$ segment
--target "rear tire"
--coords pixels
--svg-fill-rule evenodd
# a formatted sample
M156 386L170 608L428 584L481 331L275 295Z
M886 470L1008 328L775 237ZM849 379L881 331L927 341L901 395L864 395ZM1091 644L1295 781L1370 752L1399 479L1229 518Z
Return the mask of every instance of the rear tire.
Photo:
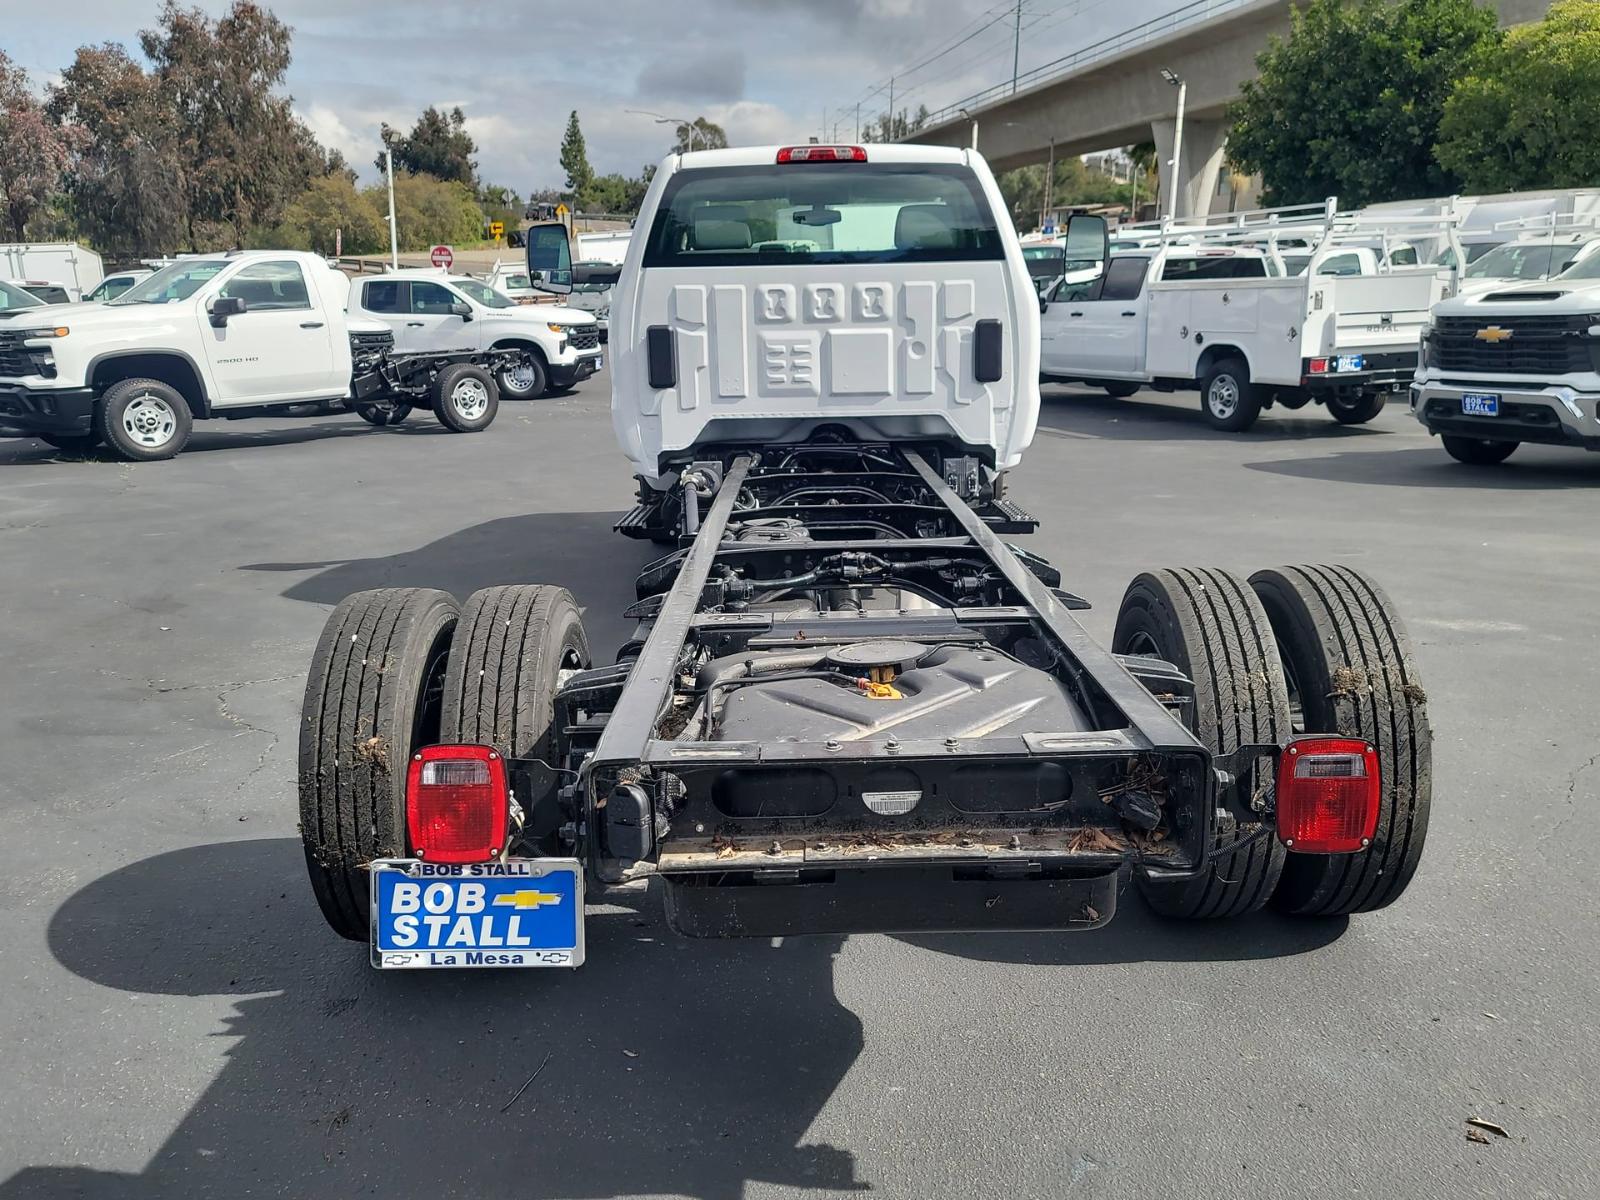
M340 935L358 941L368 938L368 863L372 860L405 854L405 783L409 759L416 747L438 741L439 697L458 612L454 598L436 590L405 588L359 592L345 599L329 616L311 663L301 717L298 777L301 833L312 887L327 923Z
M523 361L519 366L496 372L495 380L502 398L512 400L531 400L542 396L548 391L548 373L542 359L532 351L527 351Z
M1102 384L1103 390L1109 395L1115 398L1127 398L1132 396L1140 390L1140 384L1121 382L1107 382Z
M1273 627L1291 693L1297 732L1331 733L1365 739L1377 748L1382 780L1378 826L1370 847L1352 855L1320 855L1289 852L1274 899L1275 906L1294 914L1324 916L1382 909L1402 895L1420 860L1431 808L1431 732L1424 695L1405 629L1385 593L1363 574L1341 566L1303 566L1257 572L1250 580Z
M442 368L430 384L430 398L433 410L442 425L454 432L475 432L486 428L493 422L498 406L498 391L489 373L480 367L465 363L458 363Z
M551 835L557 826L555 796L559 784L554 699L561 671L590 666L590 649L575 599L566 589L543 585L505 585L474 592L464 606L445 675L441 723L442 741L492 745L509 765L512 791L527 810L526 836L534 840Z
M1457 461L1471 465L1493 465L1505 461L1519 446L1521 442L1481 439L1446 434L1440 436L1446 452Z
M1354 401L1346 402L1336 398L1329 398L1325 405L1334 420L1341 424L1348 425L1364 424L1373 420L1383 412L1387 403L1387 394L1382 392L1367 392L1359 395Z
M156 461L172 458L184 448L192 429L192 415L188 403L174 387L154 379L132 378L113 383L100 397L95 408L95 435L105 442L117 456L129 461Z
M1157 655L1185 672L1194 681L1195 701L1187 721L1193 733L1215 753L1226 753L1243 744L1282 742L1290 731L1288 700L1272 630L1258 600L1243 580L1228 572L1211 569L1180 569L1141 574L1129 585L1119 612L1113 640L1114 652ZM1141 870L1136 877L1146 901L1161 915L1184 918L1233 917L1261 909L1271 897L1284 861L1284 851L1271 830L1262 831L1260 822L1241 824L1231 842L1248 838L1250 843L1235 851L1215 847L1207 871L1184 883L1152 882Z
M358 416L371 425L382 427L400 425L410 413L410 407L389 401L388 403L365 403L356 405L355 410Z
M1263 402L1259 388L1250 382L1248 365L1242 360L1234 358L1221 360L1210 367L1201 383L1201 407L1204 418L1215 429L1231 432L1244 431L1254 424L1260 413Z

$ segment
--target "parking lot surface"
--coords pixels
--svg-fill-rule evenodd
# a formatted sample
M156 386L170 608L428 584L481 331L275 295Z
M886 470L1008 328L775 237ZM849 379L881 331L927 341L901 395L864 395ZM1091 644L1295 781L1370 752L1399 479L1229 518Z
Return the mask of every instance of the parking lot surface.
M323 925L307 885L296 828L295 751L303 675L328 607L358 588L425 584L465 595L493 582L559 582L581 602L598 658L622 643L634 574L652 549L609 532L633 491L611 437L604 374L566 398L506 406L486 434L453 437L429 419L377 430L354 418L204 424L179 460L135 465L58 455L34 441L0 441L0 675L5 687L0 815L0 1028L0 1197L801 1195L1135 1197L1218 1196L1593 1197L1599 1187L1596 800L1600 795L1600 457L1524 446L1503 468L1458 466L1397 406L1366 427L1339 428L1318 409L1270 413L1246 436L1209 433L1192 399L1048 389L1039 435L1011 487L1044 527L1026 542L1095 605L1085 623L1108 641L1121 591L1142 568L1345 562L1372 573L1408 617L1436 730L1434 819L1419 876L1396 907L1350 920L1162 923L1128 890L1110 927L1086 934L688 942L665 930L653 895L630 894L591 913L586 967L566 972L377 973ZM1483 1145L1465 1137L1473 1116L1505 1127Z

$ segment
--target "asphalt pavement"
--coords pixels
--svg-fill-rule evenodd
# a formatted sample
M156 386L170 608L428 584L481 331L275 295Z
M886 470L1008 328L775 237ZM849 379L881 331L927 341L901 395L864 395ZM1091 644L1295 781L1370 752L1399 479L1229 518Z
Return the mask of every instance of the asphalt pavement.
M80 461L30 441L0 441L0 848L0 1197L774 1197L867 1191L888 1197L1592 1197L1600 1193L1600 890L1595 862L1600 781L1600 456L1526 447L1501 468L1460 467L1395 406L1368 427L1342 429L1316 409L1269 414L1245 436L1210 433L1191 397L1111 398L1054 388L1012 494L1045 522L1026 544L1060 566L1092 633L1108 639L1125 584L1151 566L1347 562L1376 576L1410 622L1435 729L1435 813L1419 875L1394 908L1344 922L1262 916L1218 925L1161 922L1128 891L1111 926L1090 934L688 942L668 933L651 894L630 895L590 913L587 965L578 972L377 973L324 926L310 895L296 831L295 746L303 676L327 610L350 591L375 586L559 582L578 595L598 658L621 644L634 573L652 551L609 532L633 490L611 436L604 374L568 397L506 406L486 434L450 436L428 418L377 430L353 418L202 423L182 457L162 464ZM1505 1128L1469 1141L1469 1117Z

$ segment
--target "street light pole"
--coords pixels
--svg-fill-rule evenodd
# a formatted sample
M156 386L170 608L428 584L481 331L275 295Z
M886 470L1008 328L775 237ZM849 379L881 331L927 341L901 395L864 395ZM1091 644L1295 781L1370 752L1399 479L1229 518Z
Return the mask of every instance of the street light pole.
M1166 82L1177 87L1178 91L1173 154L1171 161L1171 171L1168 204L1168 216L1175 219L1180 187L1179 181L1186 96L1186 82L1168 69L1163 68L1161 73Z
M398 269L397 229L396 220L392 151L386 144L385 151L385 163L388 187L388 219L391 247L391 268Z
M1044 228L1050 216L1052 208L1055 153L1055 139L1052 134L1050 138L1049 160L1045 185L1045 195L1044 210L1041 215L1040 228Z

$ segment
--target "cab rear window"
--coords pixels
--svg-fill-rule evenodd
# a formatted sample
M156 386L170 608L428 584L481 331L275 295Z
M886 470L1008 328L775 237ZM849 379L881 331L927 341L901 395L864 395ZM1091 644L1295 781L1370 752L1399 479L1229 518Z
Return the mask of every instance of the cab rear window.
M699 169L680 172L669 182L651 228L642 267L732 266L774 262L819 264L998 260L1004 256L995 217L971 169L955 164L809 163Z

